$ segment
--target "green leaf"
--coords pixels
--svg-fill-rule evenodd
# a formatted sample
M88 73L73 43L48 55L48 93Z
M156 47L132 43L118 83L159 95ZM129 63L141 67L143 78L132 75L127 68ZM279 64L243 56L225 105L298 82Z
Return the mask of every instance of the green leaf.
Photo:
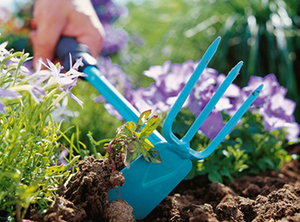
M142 143L142 147L146 150L148 151L154 147L150 141L146 138L141 138Z
M161 163L161 158L159 152L153 149L152 148L151 153L149 150L148 154L149 152L149 156L152 162L156 164L157 163Z
M220 169L220 173L223 177L224 176L230 177L231 176L230 173L229 169L226 167L222 167L221 171Z
M131 157L131 154L127 148L125 151L125 155L124 164L128 170L130 168L130 164L131 160L130 161Z
M218 182L222 183L223 182L222 177L217 171L212 171L214 172L210 172L208 175L208 179L212 182Z
M143 112L142 112L138 120L136 127L136 131L140 131L142 127L146 121L146 119L150 116L151 112L151 110L147 110Z
M127 122L125 126L126 128L132 132L134 131L135 123L131 121L132 122ZM132 136L132 133L131 134Z
M142 152L143 156L148 163L149 161L149 155L146 149L142 149Z
M152 133L157 127L159 125L160 119L158 116L154 116L152 117L148 120L146 125L145 125L141 131L141 135L139 136L147 137L151 135Z
M139 144L137 142L134 141L130 142L127 146L127 150L128 148L131 153L135 152L135 151L137 148Z

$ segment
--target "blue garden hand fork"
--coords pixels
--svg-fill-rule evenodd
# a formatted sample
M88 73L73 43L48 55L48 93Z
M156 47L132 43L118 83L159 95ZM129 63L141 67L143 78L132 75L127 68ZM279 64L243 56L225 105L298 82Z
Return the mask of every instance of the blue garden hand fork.
M209 156L217 147L231 130L252 104L259 94L262 89L263 85L254 90L234 115L227 123L205 150L199 152L190 148L190 141L198 131L200 127L230 85L237 76L242 65L242 62L238 63L231 71L187 132L181 139L177 138L172 131L172 125L174 120L191 91L194 86L216 51L220 41L220 36L209 46L202 59L175 102L167 116L163 126L163 133L164 137L156 131L151 134L148 138L155 148L160 154L162 162L158 164L148 162L140 156L132 162L129 169L125 168L122 171L125 178L125 182L123 186L118 188L121 198L129 203L133 208L133 213L136 219L143 219L185 178L192 168L192 164L191 160L200 160ZM90 82L123 117L127 121L132 121L136 123L140 114L110 83L100 72L96 67L96 63L95 58L91 57L86 46L78 44L73 38L66 37L62 37L57 46L57 56L62 59L64 66L68 67L69 53L71 53L74 59L82 57L84 65L83 73L87 74L86 79ZM109 201L117 200L118 196L116 190L109 190Z

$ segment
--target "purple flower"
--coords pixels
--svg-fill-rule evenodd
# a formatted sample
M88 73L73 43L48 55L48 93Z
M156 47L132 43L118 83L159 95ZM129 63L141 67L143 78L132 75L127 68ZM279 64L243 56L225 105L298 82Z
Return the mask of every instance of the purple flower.
M200 129L203 133L206 136L210 139L212 140L215 138L225 125L225 124L223 121L222 115L220 112L212 111L205 120Z
M104 40L103 45L102 54L105 55L112 54L121 50L127 45L128 40L128 36L127 32L120 28L116 29L111 25L107 24L106 26L105 24L103 25L105 32L106 36Z
M45 96L45 92L43 88L39 86L31 86L31 90L30 88L29 91L32 97L38 105L39 103L42 99L41 100L41 96Z
M288 133L287 140L293 140L300 135L299 126L296 122L293 114L295 110L296 104L295 102L289 99L285 98L286 92L287 94L287 89L281 86L278 82L274 74L269 74L263 78L255 76L251 77L249 81L248 86L242 89L244 93L244 98L251 93L252 90L262 83L264 84L264 88L253 105L260 107L258 111L262 116L266 130L270 131L285 128ZM292 132L291 128L292 129L296 129L296 131Z
M132 88L133 87L128 76L121 70L120 66L112 63L110 58L108 57L100 57L97 64L98 68L103 75L109 80L111 84L115 86L117 89L123 93L125 93L127 90Z
M82 107L83 103L80 99L78 99L75 95L71 93L72 88L76 85L77 81L80 76L86 76L85 74L77 71L77 70L82 64L82 59L77 60L75 64L73 66L72 63L72 59L70 54L70 66L71 66L70 70L65 73L61 73L61 69L62 67L58 64L59 65L54 65L51 61L47 59L47 64L44 63L40 60L37 73L43 73L43 70L41 70L40 71L42 63L45 67L47 67L50 72L51 77L50 78L48 82L44 87L45 88L51 87L58 84L58 89L67 94L76 102ZM62 96L56 99L53 103L55 106L59 101L59 100L63 98Z
M144 44L144 42L141 37L135 34L131 36L131 42L132 42L139 46L143 46Z
M67 109L68 99L68 97L65 97L62 101L61 105L60 103L58 103L56 104L56 108L51 114L55 122L61 122L62 120L66 120L67 122L71 122L69 121L69 117L74 117L78 116L78 113L73 112Z
M294 122L295 123L287 123L285 127L287 131L288 134L286 139L289 141L293 142L297 142L300 132L300 125L298 123Z
M100 20L103 25L106 34L106 38L104 40L103 45L102 54L105 55L111 54L116 52L119 51L125 47L128 41L128 35L126 31L122 29L115 29L113 26L113 22L121 16L127 14L127 8L118 6L111 1L109 0L91 0L92 3Z
M107 111L112 115L116 117L121 120L123 120L123 118L119 112L110 104L109 103L105 103L104 106Z
M265 127L268 131L279 129L285 127L286 122L287 123L293 123L295 120L293 114L293 113L295 109L296 103L291 100L284 98L284 95L278 92L270 98L270 100L264 104L264 105L259 111L263 117L264 121Z
M12 99L19 98L22 96L19 93L8 89L2 88L0 88L0 97L7 99ZM5 107L4 103L3 103L0 98L0 111L1 113L5 113Z
M187 61L181 65L182 64L173 64L169 61L167 61L161 66L151 66L148 71L144 71L144 75L154 79L155 81L146 89L141 88L131 92L131 95L127 97L132 104L141 112L150 108L154 111L163 113L168 112L179 94L192 74L199 62ZM202 74L184 105L182 107L188 107L197 117L211 98L216 89L218 74L216 70L208 68L207 67ZM232 108L229 98L222 98L216 107L208 117L206 121L202 125L200 129L206 136L212 139L217 135L224 125L220 111L227 109Z
M247 86L243 88L243 91L247 94L243 94L246 99L246 96L250 95L251 92L261 84L264 84L264 87L257 99L255 100L254 105L259 107L263 106L270 97L279 91L285 95L287 90L280 86L274 74L270 74L264 77L252 76L251 76Z
M91 1L94 7L101 22L105 24L107 23L111 23L119 17L127 13L127 8L118 6L111 1L112 0L93 0Z
M160 77L164 78L164 76L166 76L170 70L171 66L172 65L170 61L166 61L162 66L152 66L147 70L143 72L144 75L149 77L155 80L155 84L159 86L161 83Z
M70 97L71 98L78 104L82 107L83 107L83 102L77 97L73 94L71 92L72 88L75 86L72 82L72 84L65 85L61 87L58 87L60 91L61 90L63 92L67 93Z
M195 87L193 96L190 96L189 107L192 112L197 116L201 113L214 94L218 87L218 74L216 70L210 69L205 69ZM225 125L223 121L222 115L220 111L226 110L232 108L232 104L230 102L229 98L223 97L219 101L216 106L208 116L200 128L200 129L204 134L206 136L212 140L219 132L223 127Z
M221 112L224 112L230 115L234 114L253 90L260 84L264 84L264 88L258 98L250 109L253 112L258 112L262 115L265 127L268 131L284 128L288 131L287 140L294 140L300 135L300 126L295 121L293 114L296 106L295 102L285 97L287 90L279 84L274 74L270 74L264 77L251 76L248 86L241 88L234 84L230 85L222 97L202 125L199 130L203 132L208 138L213 139L218 134L225 124L223 120ZM167 113L174 103L176 99L195 69L199 62L187 61L182 64L173 64L167 60L162 66L152 66L147 70L143 72L146 76L151 78L155 81L147 88L139 88L134 90L130 87L127 88L125 94L128 101L136 107L141 112L150 109L154 112L158 112ZM218 88L226 78L224 74L220 74L215 70L210 68L206 68L195 85L183 107L188 107L195 116L199 116ZM113 107L107 104L106 106L113 115L117 115ZM112 68L107 68L106 73ZM122 76L124 73L118 72Z
M17 91L28 91L33 99L38 105L42 100L42 96L45 96L45 90L41 87L37 85L31 85L27 84L29 85L19 85L11 87L12 90Z
M45 87L46 88L53 85L53 84L66 85L71 85L76 83L77 79L74 80L74 78L78 77L78 75L72 76L61 73L62 69L62 66L60 65L54 65L51 61L47 59L47 64L45 63L41 60L39 61L37 69L37 72L43 72L43 70L41 70L41 66L43 65L50 71L51 77L49 81Z
M8 50L6 50L6 45L7 47L8 42L4 42L0 44L0 61L2 61L4 59L10 54Z
M66 160L67 155L68 157L69 151L69 150L65 148L64 148L60 154L57 162L57 166L61 165L64 164L62 165L67 165L68 163Z
M216 108L217 110L221 111L225 111L227 114L232 116L238 109L243 103L245 98L246 98L240 87L235 84L232 83L225 92L219 102L217 103ZM219 87L225 79L227 77L223 74L219 74L217 78L217 87Z

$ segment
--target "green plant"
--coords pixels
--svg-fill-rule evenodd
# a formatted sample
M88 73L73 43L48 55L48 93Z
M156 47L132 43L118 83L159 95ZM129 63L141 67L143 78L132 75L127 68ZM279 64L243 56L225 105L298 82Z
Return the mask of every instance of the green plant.
M269 131L266 130L263 124L262 117L258 114L247 112L241 120L243 123L234 128L234 129L219 146L215 152L209 157L205 159L194 163L194 167L189 177L207 174L209 179L212 181L227 183L231 182L234 178L238 178L245 175L256 174L270 170L278 171L284 162L290 161L292 157L287 152L283 147L286 135L287 135L284 129ZM194 140L191 145L193 148L198 146L197 150L201 150L206 147L209 142L203 135Z
M77 87L74 88L74 93L84 102L83 108L79 107L77 103L73 99L68 102L67 108L79 115L75 118L70 118L69 121L64 121L61 125L61 130L66 130L71 127L73 128L66 132L66 137L69 139L74 132L80 138L78 138L87 148L90 152L94 154L94 150L90 150L93 148L93 144L90 139L89 132L91 132L95 140L100 140L104 138L110 138L112 139L115 135L115 129L119 126L123 124L124 122L113 116L105 109L103 103L97 103L93 100L98 96L99 96L99 92L88 82L80 79L77 83ZM102 146L95 146L96 152L100 153L104 156L105 151ZM71 126L78 126L76 128Z
M45 70L37 69L36 73L32 73L22 64L30 59L28 53L20 52L15 52L6 50L6 42L0 45L0 204L1 220L14 221L21 221L25 214L30 204L35 204L40 211L45 210L50 200L49 197L53 196L57 190L64 177L68 175L70 167L74 164L79 157L70 156L70 161L68 165L56 166L60 152L64 148L58 143L59 135L59 123L54 122L51 113L56 109L56 105L67 95L72 93L70 91L80 74L73 68L64 75L60 74L60 66L50 63L44 65L49 69Z
M130 162L142 154L146 161L150 160L154 163L161 163L159 152L152 148L154 147L151 143L147 138L157 127L159 123L160 118L155 115L149 118L152 110L149 110L142 113L139 118L137 124L133 122L128 122L118 128L117 133L114 139L107 145L106 149L109 157L114 160L117 154L125 153L124 164L128 169L130 166Z

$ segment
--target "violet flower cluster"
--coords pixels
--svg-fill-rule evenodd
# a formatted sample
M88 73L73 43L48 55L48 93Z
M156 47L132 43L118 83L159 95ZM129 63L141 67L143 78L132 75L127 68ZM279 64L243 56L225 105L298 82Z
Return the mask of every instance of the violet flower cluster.
M278 129L285 128L288 133L287 140L291 141L295 141L299 136L300 132L299 123L295 122L295 118L293 114L296 107L296 103L290 99L286 98L287 89L281 86L278 82L274 74L270 74L264 77L252 76L249 81L248 85L242 89L243 95L244 97L249 95L250 91L262 83L264 84L264 89L261 93L257 100L254 102L254 106L258 107L258 112L262 115L264 123L266 130L270 131Z
M24 65L30 58L28 53L18 52L14 53L6 49L7 42L0 44L0 114L6 114L6 108L3 100L20 100L22 96L20 92L28 92L33 100L38 104L44 101L49 97L55 94L56 96L50 105L49 110L52 110L55 118L61 119L62 115L66 116L65 112L66 110L58 112L55 107L62 109L62 106L66 107L66 101L68 100L63 100L64 99L67 95L74 100L82 107L82 101L77 98L70 90L76 85L78 78L85 75L77 71L78 68L82 63L80 58L73 66L71 63L71 69L65 73L61 73L62 68L59 64L55 65L48 59L46 64L40 60L36 72L29 69ZM42 69L42 65L47 69ZM69 112L67 115L72 116ZM60 104L62 100L64 101Z
M92 3L101 22L104 28L106 35L105 40L104 38L102 53L103 55L107 55L112 54L119 51L125 47L127 43L128 39L128 35L126 31L120 28L116 29L113 24L113 22L121 16L127 13L127 8L125 7L118 6L110 0L91 0Z
M247 86L242 88L232 83L199 129L208 138L212 139L218 134L225 124L223 120L222 111L231 116L235 113L253 90L263 82L264 87L261 93L250 109L251 112L260 113L263 118L265 129L269 131L285 128L288 132L287 141L296 141L300 133L300 126L296 121L293 114L297 103L285 97L287 90L279 84L274 74L270 74L264 77L252 76ZM149 70L144 71L144 75L154 80L148 88L139 88L134 90L130 87L125 87L122 92L131 104L135 106L140 113L149 109L157 113L167 113L197 66L199 62L187 61L182 64L173 64L167 60L163 65L150 67ZM215 70L210 68L206 68L200 77L184 105L187 108L197 117L226 77L224 74L220 74ZM120 118L120 116L112 106L105 104L106 107L110 113ZM114 70L114 75L120 78L123 74L119 68ZM122 80L123 86L127 86L128 82ZM106 75L105 70L102 74Z

